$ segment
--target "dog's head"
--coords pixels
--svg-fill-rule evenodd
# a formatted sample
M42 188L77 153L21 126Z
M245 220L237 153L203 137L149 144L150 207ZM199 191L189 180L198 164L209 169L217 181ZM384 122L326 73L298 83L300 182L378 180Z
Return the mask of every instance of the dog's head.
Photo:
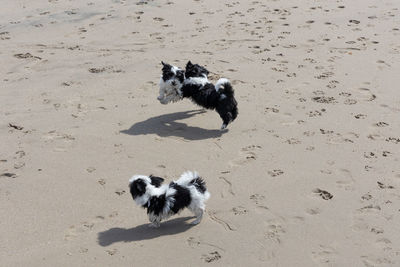
M160 81L160 88L159 95L157 98L162 104L166 104L170 102L174 102L179 100L182 98L182 94L180 90L184 81L185 77L185 71L175 66L162 62L163 67L162 68L162 75Z
M148 176L138 175L134 175L129 181L130 192L134 200L144 195L146 192L147 185L151 183L151 181Z
M154 176L152 175L148 176L142 175L134 175L129 181L130 192L132 196L132 198L136 201L138 205L144 205L147 201L149 196L147 195L151 194L153 188L159 188L162 184L164 180L163 178Z
M187 65L186 63L185 77L187 78L202 77L207 78L209 71L205 68L197 64L192 64L191 61L188 61Z

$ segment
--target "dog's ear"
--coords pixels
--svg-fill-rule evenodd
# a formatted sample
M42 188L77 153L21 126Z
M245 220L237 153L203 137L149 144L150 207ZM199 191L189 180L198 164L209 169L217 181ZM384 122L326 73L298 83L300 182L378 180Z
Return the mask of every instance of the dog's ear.
M164 67L166 65L162 60L161 62Z
M186 65L186 68L191 67L193 64L192 65L191 61L188 61Z
M156 187L160 187L164 180L163 178L154 176L152 175L149 176L151 180L151 184Z

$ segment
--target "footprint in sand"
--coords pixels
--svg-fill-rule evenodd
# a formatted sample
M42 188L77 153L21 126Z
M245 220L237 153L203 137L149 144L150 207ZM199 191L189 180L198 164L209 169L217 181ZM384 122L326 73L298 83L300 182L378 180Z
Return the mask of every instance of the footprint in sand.
M382 257L383 261L379 262L388 264L389 260L384 257L386 252L392 251L392 244L391 240L385 237L385 229L379 226L375 225L371 225L371 222L375 221L376 222L380 221L382 215L379 212L375 213L365 213L367 214L360 213L359 209L355 214L351 228L357 233L358 232L362 235L367 237L370 244L375 244L375 248L379 250L379 253ZM366 256L360 256L364 259L363 261L364 263L368 262L367 266L376 266L377 261L374 260L377 260ZM376 217L373 221L371 217Z
M389 137L384 140L387 142L389 142L395 144L399 144L400 142L400 138L394 137Z
M375 159L377 158L377 154L373 152L364 152L364 158L371 159Z
M20 53L18 54L14 54L14 58L15 57L19 59L33 59L39 60L43 59L37 56L35 56L29 53Z
M320 130L322 134L327 134L327 143L330 144L339 144L350 143L354 143L354 140L359 138L359 134L351 132L345 133L346 134L336 133L332 131L328 131L321 129Z
M265 113L279 113L279 110L275 104L275 107L266 107L264 110Z
M315 102L325 104L333 104L337 103L336 99L334 97L322 96L316 96L318 97L314 97L311 99Z
M19 162L21 161L14 163L14 169L20 169L24 167L25 165L25 163L23 162Z
M374 126L379 127L385 127L389 126L389 124L385 122L381 122L383 121L376 123L375 122Z
M395 262L394 262L388 258L381 256L374 256L369 255L365 255L361 256L361 257L363 264L368 267L381 266L390 266L388 265L394 266ZM387 250L392 250L392 248L391 247L387 247L390 248Z
M275 170L268 171L268 174L273 177L279 176L285 173L283 172L285 171L283 171L279 169L273 169Z
M310 215L316 215L321 213L321 210L317 207L315 208L310 208L306 209L306 213L308 213Z
M210 252L210 253L206 255L202 255L202 257L201 257L206 263L210 263L216 261L217 261L222 258L222 257L218 251L213 251L215 252Z
M394 189L395 187L391 185L385 184L381 182L378 181L377 183L379 188L382 189Z
M264 213L266 212L271 213L270 209L268 208L264 202L265 200L265 196L260 194L252 194L254 195L250 195L250 197L249 197L252 203L253 202L256 206L257 213L258 212Z
M269 220L268 223L267 230L265 233L265 238L268 240L275 241L273 242L281 243L281 237L286 231L279 221L275 220Z
M357 119L364 119L368 116L364 114L357 114L353 116Z
M337 178L341 178L335 182L339 188L343 188L346 190L354 190L354 186L353 185L355 181L350 171L346 169L339 169L339 171L336 171L334 175L337 175Z
M343 103L346 105L353 105L357 103L357 100L353 99L346 99Z
M376 95L372 93L370 89L366 88L355 88L357 89L352 89L352 93L353 97L354 97L358 100L363 101L373 101L377 98Z
M369 204L369 205L364 206L358 209L357 212L359 214L376 214L380 212L381 210L381 209L380 205Z
M336 88L339 83L339 81L333 80L332 81L328 81L330 82L325 86L330 89ZM333 58L332 61L334 61Z
M73 240L82 234L93 231L96 225L103 222L107 218L104 216L99 215L95 217L95 218L88 221L81 222L80 224L76 226L74 225L70 226L65 232L64 236L64 240L69 241ZM119 214L116 212L112 212L108 217L111 218L116 216Z
M311 252L312 258L315 262L322 264L327 264L330 266L335 266L334 258L336 258L338 253L333 247L324 245L319 245L319 247L318 248Z
M290 138L288 139L284 142L292 145L296 145L301 144L301 141L299 139L295 138Z
M329 200L333 198L333 195L327 191L317 188L313 190L313 193L318 194L321 198L325 200Z
M116 249L112 249L110 250L106 250L106 253L111 256L112 256L118 253L118 250Z
M11 123L9 123L8 126L9 128L14 129L20 131L24 129L24 127Z
M73 145L73 141L75 140L75 137L69 134L66 134L60 133L54 130L47 133L42 136L42 139L43 137L45 143L51 143L55 142L57 145L52 149L56 152L63 152L67 151L68 148Z
M263 195L258 194L254 194L250 196L250 200L257 205L261 204L261 201L262 203L265 199L265 196Z
M115 190L115 193L119 196L120 196L126 193L126 191L122 189L119 189Z
M12 178L16 178L17 176L18 175L14 173L4 172L6 173L1 173L0 175L0 179L1 177Z
M194 249L198 249L201 246L214 247L212 248L217 249L225 252L225 249L222 248L218 246L204 241L199 237L197 238L193 237L189 237L186 241L187 241L188 246Z
M91 73L95 73L94 74L106 72L107 73L120 73L124 72L124 71L120 69L113 66L108 66L104 67L96 67L90 68L87 70Z
M313 117L322 116L324 112L325 114L326 110L327 109L322 108L324 109L310 111L307 113L308 117Z
M0 32L0 40L7 40L11 39L9 35L9 32L5 31L4 32Z
M235 159L228 164L232 167L235 167L243 165L251 162L257 159L256 151L262 148L261 146L257 145L249 145L249 146L242 148L239 153L241 155L236 159Z
M233 215L244 215L248 213L248 211L245 207L239 206L235 207L230 210L235 214Z

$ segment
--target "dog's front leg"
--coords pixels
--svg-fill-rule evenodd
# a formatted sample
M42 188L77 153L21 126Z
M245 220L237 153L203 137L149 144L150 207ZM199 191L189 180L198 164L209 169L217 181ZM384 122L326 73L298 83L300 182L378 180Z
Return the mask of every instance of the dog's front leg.
M155 228L161 227L160 226L161 219L157 216L156 216L153 214L149 214L149 221L152 223L148 226L150 227Z
M196 218L197 219L192 222L190 223L193 225L199 224L201 221L203 216L204 210L200 208L197 209L196 210L195 208L194 213L196 217Z

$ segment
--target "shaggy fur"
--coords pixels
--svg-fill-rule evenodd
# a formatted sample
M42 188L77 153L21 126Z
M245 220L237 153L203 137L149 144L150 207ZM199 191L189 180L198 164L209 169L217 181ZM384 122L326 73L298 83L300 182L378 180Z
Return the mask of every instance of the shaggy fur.
M160 82L160 94L157 99L163 104L166 104L170 102L175 102L183 98L189 98L196 104L205 108L215 110L217 111L223 121L221 129L225 129L229 123L236 119L238 113L237 102L234 96L234 91L229 80L222 78L214 85L208 80L207 76L209 72L207 69L197 64L193 64L189 61L185 67L183 84L181 81L182 70L177 67L163 63L162 76Z
M182 174L180 178L176 181L174 181L167 185L161 183L165 180L161 177L138 175L133 176L129 181L130 192L135 202L140 206L146 209L151 223L150 227L159 227L161 221L166 219L173 215L178 213L186 207L196 215L196 219L191 224L197 224L201 221L205 208L205 201L210 197L210 193L208 192L203 179L195 172L188 171Z
M159 86L160 87L159 91L159 95L157 99L163 104L167 104L170 102L175 102L182 99L182 94L180 90L183 84L185 76L185 72L177 67L161 62L163 66L162 71L162 75L160 79Z

